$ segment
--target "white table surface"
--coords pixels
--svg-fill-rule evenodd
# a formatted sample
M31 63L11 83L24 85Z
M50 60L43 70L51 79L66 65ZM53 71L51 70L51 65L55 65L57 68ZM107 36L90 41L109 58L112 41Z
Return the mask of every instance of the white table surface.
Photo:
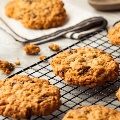
M0 60L8 60L10 62L16 62L19 57L19 59L21 63L21 65L15 68L15 69L11 74L15 73L20 70L33 64L39 61L39 57L40 55L44 55L49 56L55 53L56 52L50 51L51 50L47 47L49 46L49 42L38 46L41 48L41 52L37 55L33 56L26 55L24 50L23 49L24 45L20 44L22 43L17 42L9 35L2 30L0 30ZM72 0L71 3L72 1L74 6L75 5L82 8L82 9L86 10L90 12L100 14L98 15L102 16L108 20L108 27L112 26L112 24L118 20L120 20L120 11L110 12L104 12L98 11L93 8L88 4L87 0ZM65 38L58 38L53 41L52 42L57 44L61 46L61 50L62 49L76 42L77 42L77 40L73 40ZM0 70L0 79L4 79L8 77L9 76L4 75Z

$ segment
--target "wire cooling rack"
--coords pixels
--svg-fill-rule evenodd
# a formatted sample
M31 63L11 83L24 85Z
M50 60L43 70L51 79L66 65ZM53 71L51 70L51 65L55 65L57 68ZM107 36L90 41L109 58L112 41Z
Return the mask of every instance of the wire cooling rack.
M61 94L62 105L61 105L60 109L55 111L55 112L48 116L40 116L42 115L37 116L33 116L30 120L61 120L67 111L76 107L80 105L84 105L86 106L95 104L102 105L107 106L105 107L110 107L115 109L120 110L120 103L117 99L115 95L115 94L118 89L120 85L120 75L118 78L115 82L109 83L102 87L99 87L90 89L82 87L68 86L62 79L57 76L55 76L49 63L49 62L57 53L49 57L44 60L34 64L16 73L16 74L21 75L27 75L31 77L35 77L39 78L41 77L49 80L51 84L52 84L60 88ZM103 30L99 32L92 34L87 37L82 38L81 41L78 42L64 49L64 50L69 49L74 49L74 48L87 46L100 49L105 51L107 53L111 54L114 58L114 59L120 63L120 57L119 59L120 51L119 47L113 45L109 43L109 41L106 35L107 35L107 30ZM11 119L6 117L0 116L0 120L11 120ZM12 74L11 78L13 76Z

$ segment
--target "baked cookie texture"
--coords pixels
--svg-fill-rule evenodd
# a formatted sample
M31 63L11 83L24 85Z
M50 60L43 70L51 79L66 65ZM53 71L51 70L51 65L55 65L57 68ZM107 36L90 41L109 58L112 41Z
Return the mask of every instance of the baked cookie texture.
M27 55L35 55L39 53L40 51L40 50L39 46L38 46L34 44L30 43L31 44L26 44L24 48L25 51Z
M30 117L33 115L45 115L45 116L50 114L59 108L61 104L60 95L60 90L56 87L50 84L49 81L45 80L46 79L31 78L27 76L23 75L16 75L16 76L6 79L6 81L0 81L0 114L4 116L10 117L16 119L26 119L30 120Z
M101 50L88 47L80 47L82 48L78 48L71 50L66 50L56 55L50 62L51 65L55 74L59 76L66 81L68 85L83 86L90 88L96 87L97 86L101 86L105 84L107 82L112 82L116 80L119 74L118 69L119 69L119 65L113 58L113 57Z
M33 29L46 29L51 28L58 27L64 24L65 21L67 17L66 10L64 8L64 3L60 0L13 0L7 4L5 8L5 12L8 17L16 19L21 21L21 22L25 27Z
M4 60L0 60L0 71L1 69L3 73L7 75L11 73L15 68L15 65L14 64Z
M120 112L111 108L103 107L105 106L95 105L90 105L92 106L87 106L79 107L76 109L68 111L67 113L62 120L120 120Z
M120 102L120 87L116 93L116 96Z
M115 45L120 45L120 23L117 24L117 25L110 28L108 32L108 37L111 43Z

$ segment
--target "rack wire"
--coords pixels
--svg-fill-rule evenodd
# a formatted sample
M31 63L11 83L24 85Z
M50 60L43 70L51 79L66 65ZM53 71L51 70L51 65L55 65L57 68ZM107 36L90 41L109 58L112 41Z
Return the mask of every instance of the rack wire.
M110 107L115 109L120 110L120 103L116 97L115 94L118 89L120 85L120 75L118 78L115 82L109 83L108 83L104 86L93 88L89 88L72 86L68 86L62 79L57 76L52 72L52 68L49 63L49 62L58 52L51 56L47 57L47 58L24 69L16 73L16 74L21 75L27 75L31 77L44 78L50 81L50 83L60 88L61 94L62 105L61 105L60 109L55 111L55 112L48 116L44 116L38 115L39 116L34 116L29 120L61 120L67 111L71 109L75 108L80 105L84 105L86 106L95 104L102 105L107 106L105 107ZM120 57L119 59L120 51L120 50L118 46L115 46L110 43L106 35L107 35L107 30L105 29L99 32L95 33L83 38L78 42L60 51L58 51L60 52L67 49L73 49L79 47L83 47L87 46L100 49L105 51L107 53L111 54L115 60L119 62L120 64ZM11 120L11 119L6 117L0 116L0 120ZM14 73L13 75L9 77L11 77L15 75Z

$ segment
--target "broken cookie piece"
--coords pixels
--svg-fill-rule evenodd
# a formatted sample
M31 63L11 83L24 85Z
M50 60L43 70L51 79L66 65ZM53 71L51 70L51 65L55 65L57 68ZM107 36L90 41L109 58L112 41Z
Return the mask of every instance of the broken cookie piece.
M20 61L13 62L16 64L14 65L20 65Z
M50 43L49 48L54 51L59 51L60 50L60 46L56 44Z
M48 57L46 56L40 56L40 60L43 60Z
M24 48L25 51L27 55L35 55L39 53L40 51L40 49L37 45L33 44L29 43L31 44L26 44Z
M15 63L14 61L15 65L20 65L21 64L19 58L18 59Z
M4 61L0 60L0 70L2 70L4 74L8 75L9 74L15 69L15 68L14 64L7 62L9 61Z

